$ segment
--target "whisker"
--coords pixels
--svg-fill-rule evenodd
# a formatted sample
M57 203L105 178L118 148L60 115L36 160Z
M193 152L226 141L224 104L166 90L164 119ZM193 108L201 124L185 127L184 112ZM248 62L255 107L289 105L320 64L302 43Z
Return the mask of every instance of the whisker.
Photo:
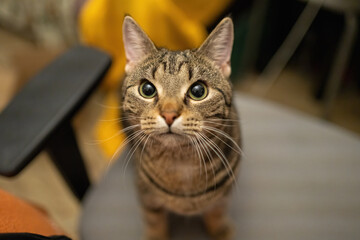
M106 119L101 119L97 121L104 122L121 122L123 120L128 120L137 119L135 120L139 119L143 119L143 117L118 117L120 118Z
M150 133L144 143L144 145L141 152L140 157L140 167L142 164L142 158L143 152L148 141L151 135Z
M135 124L137 125L133 125L122 129L112 136L102 140L97 140L86 144L91 145L96 145L104 143L122 134L122 133L126 133L126 132L131 130L141 125L139 124Z
M240 148L240 151L239 151L231 146L215 134L210 131L206 129L202 129L205 131L215 137L222 142L227 146L233 150L241 156L243 155L243 150L242 152Z
M225 156L221 149L210 139L205 135L199 132L198 134L200 134L206 141L206 143L211 144L208 146L212 148L212 149L219 158L223 164L226 170L228 175L232 177L235 183L235 185L237 185L237 181L234 173L231 167L231 166Z
M232 127L236 125L234 124L226 124L218 122L210 121L203 120L200 122L214 124L216 125L228 127Z
M229 135L223 131L219 130L219 129L207 126L202 126L203 129L207 129L207 130L215 132L225 137L230 140L242 155L245 155L241 148L238 145L234 139Z
M220 118L209 118L206 120L219 121L233 122L237 122L241 123L241 120L237 119Z
M117 149L109 161L107 168L108 169L115 158L116 157L117 157L119 153L124 147L125 146L131 141L142 133L142 130L138 130L128 136L121 144Z
M203 153L202 155L202 159L201 159L204 165L205 173L205 178L206 182L204 192L206 188L207 190L208 182L208 178L207 169L207 165L204 158ZM197 135L197 139L200 147L200 151L201 151L201 147L205 152L206 153L207 153L204 147L201 143L200 139Z
M109 109L121 109L121 106L116 106L106 105L96 101L93 102L93 103L101 107Z
M201 158L200 151L198 147L197 142L193 139L196 137L188 136L191 141L192 142L194 146L199 159L199 173L201 177L202 163Z
M215 178L215 174L213 162L212 163L213 157L209 149L208 150L208 145L207 145L205 140L199 135L200 139L204 144L205 149L206 153L207 156L211 166L213 174L214 179Z
M205 120L215 121L227 123L229 124L232 123L236 124L237 123L241 125L245 124L246 122L246 120L242 119L237 119L221 118L208 118Z
M213 159L213 157L208 147L210 146L206 143L206 142L204 138L200 135L198 133L199 140L204 144L202 144L209 161L213 175L213 179L215 180L216 176L214 168ZM206 184L206 190L207 188L207 182ZM216 189L216 184L215 187Z
M142 140L144 140L147 136L146 134L142 132L141 135L133 145L128 153L125 158L126 159L125 162L125 166L123 172L123 177L125 176L126 170L129 163L130 162L133 155L140 144L141 144ZM130 157L129 155L130 153Z

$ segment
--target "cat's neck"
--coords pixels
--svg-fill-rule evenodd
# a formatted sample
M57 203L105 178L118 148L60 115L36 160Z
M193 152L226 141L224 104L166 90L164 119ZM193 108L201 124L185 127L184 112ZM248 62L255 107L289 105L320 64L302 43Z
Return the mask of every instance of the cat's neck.
M182 139L164 139L154 138L152 142L142 146L141 148L143 148L149 156L152 159L156 161L155 159L161 160L162 159L172 159L172 161L190 162L194 161L193 159L197 157L197 153L192 144L188 140Z

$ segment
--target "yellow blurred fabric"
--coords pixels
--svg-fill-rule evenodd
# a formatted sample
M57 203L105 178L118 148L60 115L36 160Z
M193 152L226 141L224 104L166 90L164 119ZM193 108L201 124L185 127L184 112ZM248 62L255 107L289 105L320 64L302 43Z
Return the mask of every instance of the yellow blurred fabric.
M199 47L207 35L206 26L214 21L228 6L233 0L89 0L82 9L80 13L79 20L80 36L84 44L102 49L111 55L113 59L113 63L104 81L103 89L108 92L108 98L105 105L103 116L96 127L96 136L106 155L109 157L113 156L117 149L121 144L124 138L123 134L118 134L121 130L120 126L111 121L120 118L118 110L119 103L116 94L122 77L124 73L125 61L126 61L123 47L122 34L122 23L125 15L131 15L158 47L165 47L172 50L179 50Z

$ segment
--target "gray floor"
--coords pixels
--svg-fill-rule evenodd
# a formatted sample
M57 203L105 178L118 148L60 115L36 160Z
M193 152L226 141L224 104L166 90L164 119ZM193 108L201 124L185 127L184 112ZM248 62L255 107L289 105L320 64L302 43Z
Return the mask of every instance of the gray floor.
M236 239L256 240L267 239L315 239L360 239L360 141L359 137L332 124L268 102L244 95L238 95L236 98L241 116L243 131L245 156L242 162L238 185L233 193L229 212L235 223ZM83 210L82 220L80 226L80 234L83 240L114 239L141 239L142 223L131 175L131 170L123 174L123 162L117 161L102 181L89 192ZM172 226L173 239L207 239L201 230L201 225L192 219L176 219Z

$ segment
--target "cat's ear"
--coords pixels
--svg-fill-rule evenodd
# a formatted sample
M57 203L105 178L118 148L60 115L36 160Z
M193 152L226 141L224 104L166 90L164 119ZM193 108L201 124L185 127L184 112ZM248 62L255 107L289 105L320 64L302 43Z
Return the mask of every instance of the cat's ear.
M231 18L227 17L222 20L210 34L197 51L206 56L215 62L217 66L219 66L221 71L225 77L229 77L231 73L231 68L230 61L233 43L234 36L233 29L233 23Z
M128 73L133 69L136 64L149 54L156 51L156 47L146 34L135 21L131 16L125 16L123 24L123 39L126 58L127 62L125 68L125 72Z

